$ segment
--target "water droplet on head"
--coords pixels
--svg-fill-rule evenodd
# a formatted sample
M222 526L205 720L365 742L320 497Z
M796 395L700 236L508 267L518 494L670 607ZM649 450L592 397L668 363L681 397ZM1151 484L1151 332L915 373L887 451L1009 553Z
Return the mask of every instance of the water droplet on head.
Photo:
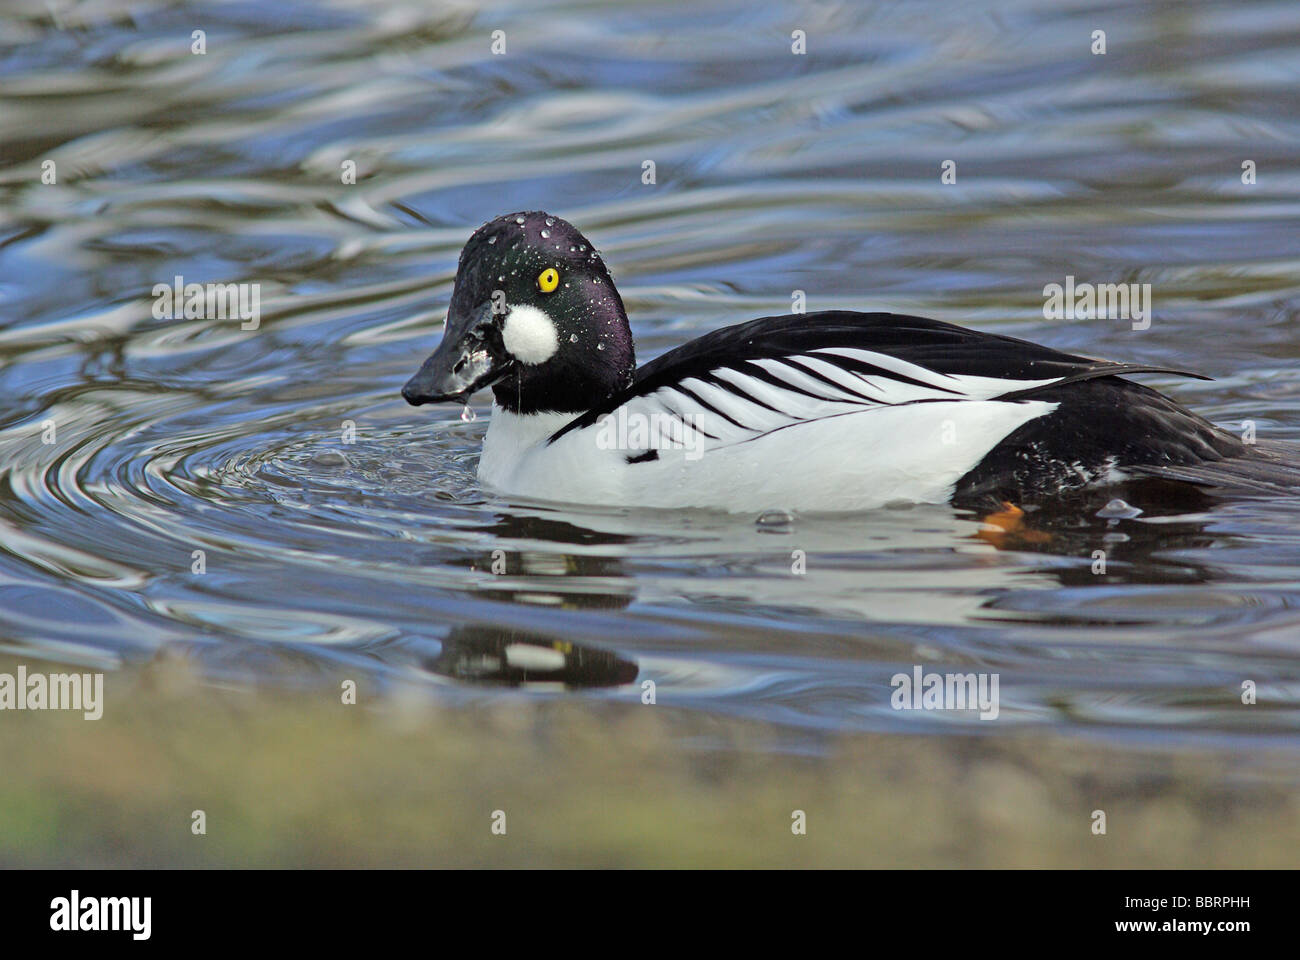
M602 351L606 348L604 343L598 343L597 345L597 349L601 351Z
M554 222L554 218L548 217L545 220L546 226L551 226Z
M515 220L516 224L521 225L525 224L525 218L521 216L517 216Z
M461 414L461 420L468 423L476 421L476 414L473 408L467 404L463 408Z
M550 237L550 232L544 229L539 233L544 240Z
M498 238L494 235L489 237L487 241L489 245L494 245L497 241Z
M579 338L577 334L573 332L569 338L570 342L574 343L578 342Z

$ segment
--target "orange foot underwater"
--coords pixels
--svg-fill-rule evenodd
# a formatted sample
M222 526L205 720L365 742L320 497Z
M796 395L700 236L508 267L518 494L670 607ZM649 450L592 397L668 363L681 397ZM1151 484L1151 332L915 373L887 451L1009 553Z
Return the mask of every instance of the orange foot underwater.
M1024 523L1025 514L1023 510L1008 501L1003 501L1001 510L990 514L984 517L980 529L975 535L996 547L1004 547L1009 539L1029 543L1044 543L1051 540L1051 534L1027 527Z

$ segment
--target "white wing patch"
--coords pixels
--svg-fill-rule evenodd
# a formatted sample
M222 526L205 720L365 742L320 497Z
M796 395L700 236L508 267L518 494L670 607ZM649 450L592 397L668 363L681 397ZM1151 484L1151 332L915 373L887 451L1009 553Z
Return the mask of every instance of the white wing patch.
M1049 385L1061 379L1023 380L943 374L884 354L859 349L834 347L812 350L806 354L749 360L692 376L627 401L610 414L608 426L619 429L625 448L647 450L687 449L699 453L753 440L792 425L848 414L925 402L989 400L1005 393Z

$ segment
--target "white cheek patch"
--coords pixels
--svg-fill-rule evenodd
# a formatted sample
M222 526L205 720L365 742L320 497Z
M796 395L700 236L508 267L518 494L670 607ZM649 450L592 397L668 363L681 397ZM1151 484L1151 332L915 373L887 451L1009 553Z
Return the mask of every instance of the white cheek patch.
M541 364L552 357L558 349L558 338L555 325L547 313L534 305L511 306L505 321L502 333L505 349L519 362L531 365Z

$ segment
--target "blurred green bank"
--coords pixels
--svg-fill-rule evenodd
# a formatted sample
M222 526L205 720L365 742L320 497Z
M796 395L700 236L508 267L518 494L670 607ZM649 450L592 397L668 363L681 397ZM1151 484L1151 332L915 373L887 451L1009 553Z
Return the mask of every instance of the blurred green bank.
M1289 785L1290 755L1241 757L1192 750L1157 754L1051 738L865 735L837 737L820 757L771 752L774 729L656 706L513 699L452 710L433 707L425 696L359 696L357 706L343 705L335 687L298 693L232 691L200 683L179 660L107 675L105 715L95 722L67 712L0 712L0 866L190 866L1011 867L1292 867L1300 831L1300 795ZM1106 812L1106 835L1092 832L1096 809ZM202 810L206 833L193 832L194 812ZM807 833L794 833L795 811L802 811Z

